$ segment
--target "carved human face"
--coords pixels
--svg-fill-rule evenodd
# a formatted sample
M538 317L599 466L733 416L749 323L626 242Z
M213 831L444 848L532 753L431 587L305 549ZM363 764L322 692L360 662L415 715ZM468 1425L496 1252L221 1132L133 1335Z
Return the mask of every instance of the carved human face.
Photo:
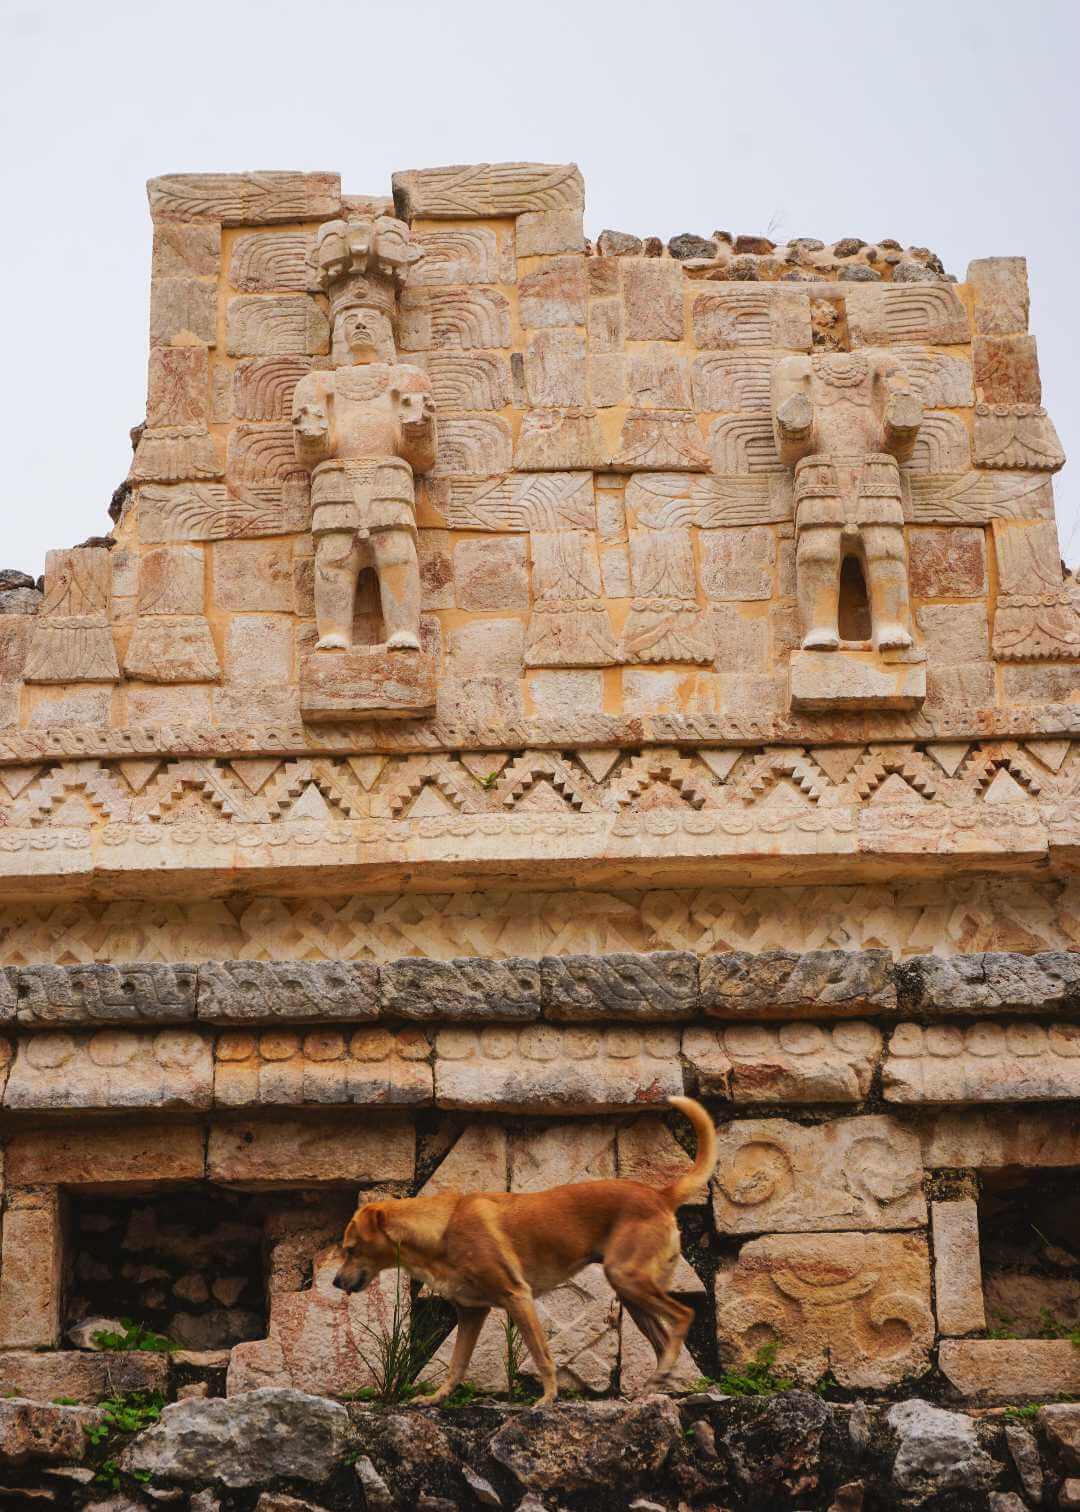
M333 357L338 364L365 364L394 357L394 346L392 333L387 317L379 312L362 308L351 308L340 313L335 319L333 337Z

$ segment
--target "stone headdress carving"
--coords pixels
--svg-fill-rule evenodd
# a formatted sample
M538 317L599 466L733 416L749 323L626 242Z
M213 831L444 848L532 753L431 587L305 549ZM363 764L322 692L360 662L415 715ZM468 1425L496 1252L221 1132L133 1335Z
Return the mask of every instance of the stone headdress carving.
M409 272L425 255L405 223L390 216L378 216L326 221L319 227L310 257L317 284L331 299L331 319L343 310L356 307L377 309L394 321L398 298Z

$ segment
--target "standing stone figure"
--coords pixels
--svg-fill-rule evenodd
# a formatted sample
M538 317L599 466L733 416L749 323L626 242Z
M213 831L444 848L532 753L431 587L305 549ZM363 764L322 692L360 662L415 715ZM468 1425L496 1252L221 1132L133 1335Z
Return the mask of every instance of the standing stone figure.
M308 373L295 387L292 416L296 457L311 473L312 532L315 540L315 607L318 636L316 650L350 650L357 580L364 567L374 567L379 581L385 647L389 650L420 650L420 584L416 542L414 475L434 466L436 444L434 406L430 381L423 369L397 362L393 328L397 295L410 266L422 255L402 221L383 216L325 223L318 232L314 252L316 278L331 298L333 370Z
M853 352L826 352L782 358L773 368L772 397L774 428L782 462L794 466L797 586L804 649L826 651L838 648L840 579L844 558L854 556L863 568L876 651L909 648L912 642L899 461L910 455L922 418L922 407L900 362L888 350L866 349Z

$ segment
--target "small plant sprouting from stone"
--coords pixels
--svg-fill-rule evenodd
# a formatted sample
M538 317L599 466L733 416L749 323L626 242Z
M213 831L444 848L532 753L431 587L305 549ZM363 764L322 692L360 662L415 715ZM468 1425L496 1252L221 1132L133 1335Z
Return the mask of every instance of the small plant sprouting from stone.
M439 1340L437 1327L425 1327L406 1306L403 1293L403 1277L399 1252L395 1276L395 1293L393 1309L389 1323L376 1327L362 1321L359 1326L367 1341L367 1349L357 1344L357 1349L372 1379L372 1384L356 1393L356 1400L377 1402L383 1405L394 1405L408 1401L433 1389L430 1384L417 1382L417 1377L428 1361Z
M724 1372L719 1378L703 1377L692 1386L693 1391L716 1389L725 1395L753 1397L769 1395L792 1389L797 1383L792 1379L777 1373L773 1368L778 1350L777 1342L771 1342L760 1347L750 1362ZM830 1371L821 1379L825 1389L836 1383L829 1379Z
M524 1352L524 1345L519 1331L513 1320L507 1316L504 1321L504 1342L505 1364L508 1397L512 1401L524 1400L528 1394L521 1373L521 1368Z
M148 1329L130 1318L124 1317L121 1321L123 1331L107 1330L98 1330L90 1338L98 1350L110 1352L133 1351L174 1352L178 1346L171 1338Z
M1058 1339L1067 1340L1076 1348L1080 1350L1080 1324L1061 1322L1049 1307L1040 1307L1038 1331L1033 1334L1022 1334L1017 1331L1015 1316L998 1309L993 1315L996 1320L995 1324L987 1329L987 1338L1000 1340L1033 1337L1046 1340Z
M114 1432L129 1434L137 1433L160 1418L165 1402L164 1395L157 1391L135 1391L122 1395L115 1395L104 1399L98 1404L103 1412L103 1422L86 1426L84 1430L90 1443L96 1445L103 1442Z
M1003 1415L1006 1419L1023 1422L1034 1419L1040 1410L1040 1404L1032 1402L1021 1405L1012 1405L1004 1408Z

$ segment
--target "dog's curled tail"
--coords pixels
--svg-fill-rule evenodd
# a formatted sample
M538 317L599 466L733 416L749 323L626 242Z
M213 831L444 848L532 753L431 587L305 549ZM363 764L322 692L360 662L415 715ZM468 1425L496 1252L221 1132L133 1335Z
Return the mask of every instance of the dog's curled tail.
M707 1184L714 1172L717 1152L717 1141L715 1127L707 1110L696 1100L678 1096L668 1097L669 1103L683 1113L694 1128L697 1142L697 1149L694 1163L691 1169L665 1189L665 1194L674 1209L684 1204Z

